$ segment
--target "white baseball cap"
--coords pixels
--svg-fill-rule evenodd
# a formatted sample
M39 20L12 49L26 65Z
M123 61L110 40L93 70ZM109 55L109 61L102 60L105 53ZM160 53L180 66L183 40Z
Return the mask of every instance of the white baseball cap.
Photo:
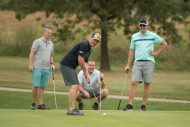
M96 32L95 31L92 35L92 38L98 41L99 42L101 42L101 34Z

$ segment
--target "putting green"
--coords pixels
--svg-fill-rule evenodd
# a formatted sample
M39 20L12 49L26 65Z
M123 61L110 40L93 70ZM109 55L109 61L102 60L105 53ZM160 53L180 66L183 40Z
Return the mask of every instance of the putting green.
M67 116L66 114L66 110L39 110L5 109L0 109L0 126L3 127L98 127L96 126L103 127L188 127L190 124L190 112L188 111L149 111L145 112L139 111L135 111L125 112L121 110L120 111L112 110L104 110L103 112L107 113L107 115L103 116L102 116L100 111L86 110L82 111L86 114L83 116Z

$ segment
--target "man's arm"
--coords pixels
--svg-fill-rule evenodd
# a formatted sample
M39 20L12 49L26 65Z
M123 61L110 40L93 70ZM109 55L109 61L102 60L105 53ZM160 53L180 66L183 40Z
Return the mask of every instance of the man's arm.
M101 88L104 89L106 85L103 79L101 82Z
M84 91L84 90L81 84L79 84L79 91L83 93Z
M87 92L88 93L82 86L82 84L79 84L79 90L80 92L85 94Z
M51 69L55 69L55 66L53 60L53 56L50 56L50 65Z
M128 55L128 62L126 68L125 66L125 71L128 72L131 68L131 66L134 60L134 50L132 49L130 49Z
M53 56L50 56L50 64L54 64L53 60Z
M104 77L103 73L100 73L100 79L101 83L100 81L101 85L101 88L104 89L106 85L104 81Z
M79 92L84 94L85 96L85 97L89 98L90 96L88 92L84 89L83 90L82 84L79 84Z
M34 50L31 50L30 54L29 55L29 64L28 62L29 71L32 72L33 70L33 61L35 53Z
M88 83L90 83L90 76L88 72L86 64L83 57L79 55L78 56L78 61L80 66L83 71L85 78Z
M159 49L156 51L150 51L149 54L153 56L158 56L167 46L167 42L164 40L163 40L161 45Z

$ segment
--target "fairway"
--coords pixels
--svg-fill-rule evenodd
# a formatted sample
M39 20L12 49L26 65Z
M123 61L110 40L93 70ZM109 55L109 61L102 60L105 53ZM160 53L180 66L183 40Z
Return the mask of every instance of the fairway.
M0 126L3 127L98 127L96 126L105 127L188 127L190 124L189 117L190 119L190 112L188 111L149 111L145 112L139 111L132 111L128 112L113 110L106 110L107 115L102 117L99 111L88 110L84 110L85 115L83 116L67 116L66 114L66 110L27 110L19 109L21 110L10 109L8 110L0 109Z

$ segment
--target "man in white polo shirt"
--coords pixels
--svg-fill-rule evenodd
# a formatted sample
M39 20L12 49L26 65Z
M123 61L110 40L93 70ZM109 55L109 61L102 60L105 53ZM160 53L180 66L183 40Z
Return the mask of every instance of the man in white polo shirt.
M131 87L129 91L129 99L128 104L127 104L125 109L123 109L127 111L133 109L133 101L137 88L137 84L141 81L145 82L144 83L144 87L143 98L141 108L142 111L146 111L146 103L148 98L150 85L152 82L153 75L154 71L155 60L154 57L158 56L167 46L167 42L161 37L156 34L157 33L152 32L147 29L148 25L148 20L144 19L140 19L139 24L138 23L140 31L132 35L130 47L130 50L128 56L128 62L126 68L125 66L125 71L128 72L131 68L132 66L132 80ZM154 45L156 45L157 44L161 45L156 49L154 49Z
M90 75L90 83L89 83L86 81L82 70L78 73L79 87L79 93L76 99L77 100L79 104L78 108L79 110L83 110L84 109L84 105L82 101L82 97L84 99L88 99L96 97L98 102L94 102L93 106L91 107L95 110L97 110L99 109L99 105L98 105L100 101L104 99L108 96L108 91L105 87L105 85L103 75L101 72L95 69L95 61L91 61L93 60L89 61L88 62L88 71ZM100 87L101 86L101 94L100 91ZM100 93L101 95L101 100L100 98ZM100 85L98 84L102 84Z

